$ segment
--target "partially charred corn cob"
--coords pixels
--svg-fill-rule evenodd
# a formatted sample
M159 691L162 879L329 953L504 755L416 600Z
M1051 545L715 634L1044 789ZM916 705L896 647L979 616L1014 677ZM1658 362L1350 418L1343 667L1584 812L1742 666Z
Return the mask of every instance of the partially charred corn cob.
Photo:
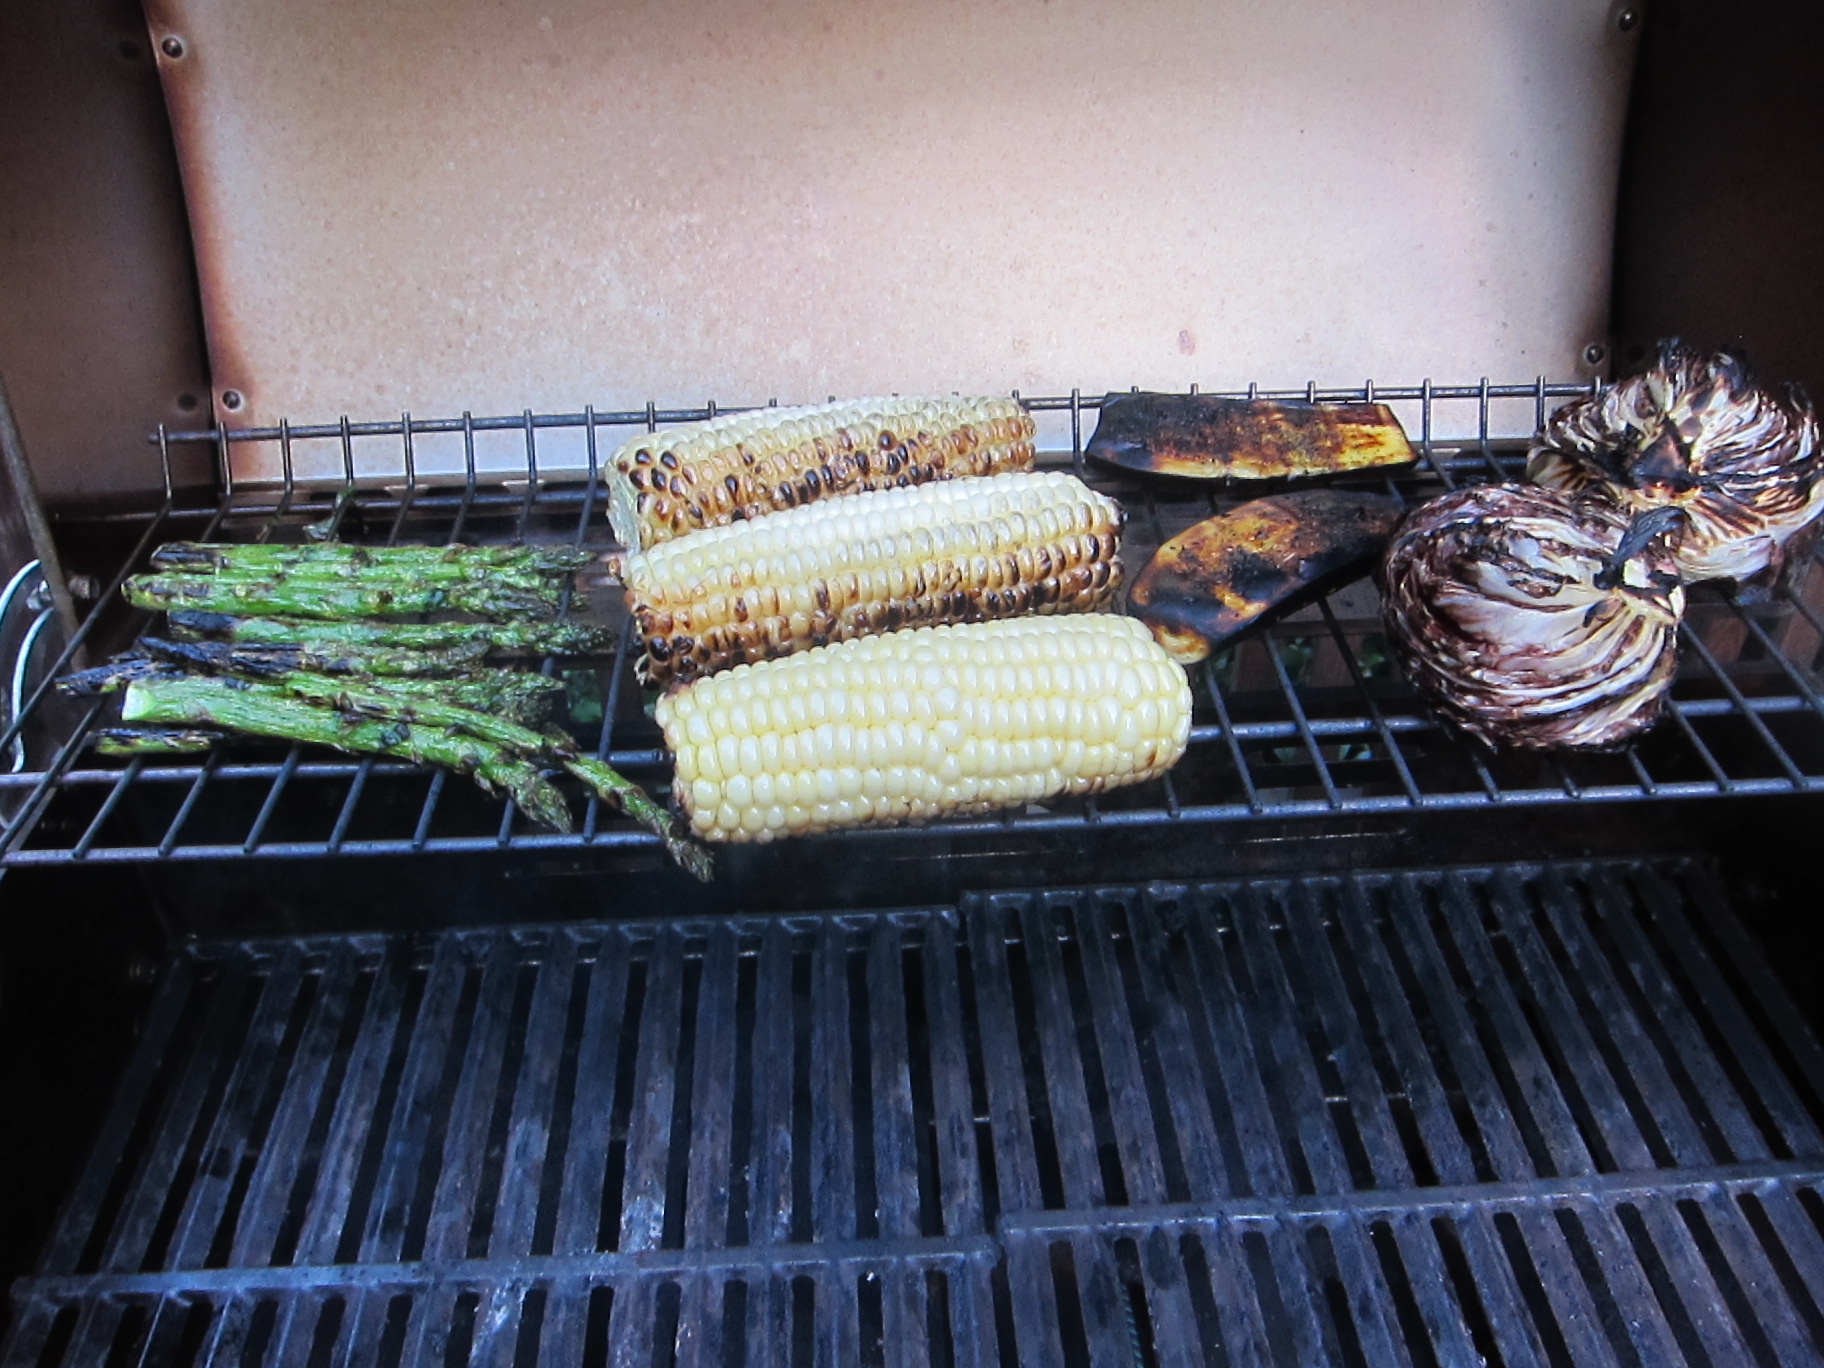
M1122 581L1118 552L1123 513L1117 503L1064 473L1025 473L953 480L917 487L866 492L703 531L627 557L621 571L643 649L637 669L647 683L686 681L730 667L907 626L1104 610Z
M748 411L635 438L614 453L607 472L610 524L619 542L630 550L644 549L685 533L808 503L830 495L1032 468L1035 424L1013 398L861 398L810 407Z
M696 835L708 841L761 841L841 827L973 815L1030 801L1092 793L1157 777L1178 760L1188 741L1192 701L1187 677L1136 619L1092 614L919 628L863 638L710 676L658 700L657 717L676 762L674 792Z

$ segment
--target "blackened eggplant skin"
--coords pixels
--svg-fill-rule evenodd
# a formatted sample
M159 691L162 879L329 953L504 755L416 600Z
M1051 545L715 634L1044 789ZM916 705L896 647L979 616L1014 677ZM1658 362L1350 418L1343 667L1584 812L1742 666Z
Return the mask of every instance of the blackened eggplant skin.
M1402 500L1384 495L1314 488L1261 498L1199 523L1163 544L1129 591L1129 610L1147 624L1160 644L1182 664L1194 664L1275 609L1346 570L1378 556L1405 509Z
M1487 485L1454 490L1415 509L1391 540L1380 574L1388 639L1407 676L1450 721L1490 744L1535 749L1615 749L1657 721L1676 670L1676 641L1685 601L1672 553L1663 535L1631 548L1631 515L1599 491L1577 496L1534 485Z
M1323 403L1142 392L1110 394L1103 400L1096 429L1084 451L1088 456L1132 471L1197 479L1260 479L1312 477L1413 462L1415 455L1397 419L1384 403Z

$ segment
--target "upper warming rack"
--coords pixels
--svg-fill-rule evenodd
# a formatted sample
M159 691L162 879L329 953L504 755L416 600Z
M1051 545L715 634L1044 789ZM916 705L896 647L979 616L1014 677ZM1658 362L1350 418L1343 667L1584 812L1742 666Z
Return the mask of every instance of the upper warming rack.
M63 701L49 685L82 651L99 660L152 622L121 604L118 587L163 541L180 540L298 541L310 532L373 544L544 542L613 550L600 466L629 433L714 415L705 408L370 422L156 436L166 492L155 508L68 523L66 563L95 581L97 607L55 658L3 661L13 692L0 736L0 865L562 848L656 853L657 839L573 787L574 834L537 829L508 802L410 765L275 743L238 742L199 759L112 761L94 754L88 738L106 719L107 700ZM1384 646L1373 582L1363 578L1250 634L1193 671L1196 710L1189 753L1164 779L1095 799L1063 801L990 817L870 835L956 844L1076 830L1171 829L1275 819L1803 792L1824 788L1824 571L1811 562L1768 602L1748 606L1716 584L1693 590L1668 717L1642 739L1612 755L1493 753L1438 723L1399 676ZM1412 469L1344 479L1415 502L1464 483L1518 477L1527 437L1554 406L1589 389L1537 381L1532 384L1295 390L1275 397L1385 401L1399 414L1421 455ZM546 659L542 668L566 678L571 728L585 747L660 795L669 787L670 764L634 675L618 588L605 584L580 597L577 610L607 622L618 645L599 657ZM1128 509L1124 559L1136 571L1160 542L1197 520L1271 489L1257 484L1205 488L1139 479L1084 461L1100 398L1075 394L1023 399L1038 420L1041 463L1073 468ZM212 454L218 475L207 490L189 489L178 476L200 452Z

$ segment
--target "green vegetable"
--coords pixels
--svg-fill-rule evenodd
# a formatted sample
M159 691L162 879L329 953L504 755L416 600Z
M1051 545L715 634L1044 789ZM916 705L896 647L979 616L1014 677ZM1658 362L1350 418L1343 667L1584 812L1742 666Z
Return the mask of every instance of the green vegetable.
M434 650L377 647L340 652L326 652L305 646L255 642L193 641L144 638L141 646L160 659L210 673L243 675L257 678L272 677L303 670L335 675L426 676L472 676L480 672L479 662L489 652L485 641Z
M504 790L536 821L564 832L572 829L570 813L560 793L541 774L538 765L483 738L457 728L417 723L401 715L375 715L311 703L276 685L204 676L135 679L128 685L121 713L123 722L213 728L329 746L346 752L384 755L443 766L472 776L488 790Z
M577 655L610 650L613 638L604 628L586 623L549 621L517 622L454 621L435 623L286 619L259 614L243 616L220 612L174 609L166 614L170 635L185 640L217 639L275 645L293 645L328 655L387 649L436 651L469 649L480 643L486 650Z
M559 677L480 664L491 653L574 655L606 651L613 641L602 627L555 620L565 577L592 564L594 553L564 548L290 546L172 543L153 554L154 572L129 579L125 596L138 607L165 610L169 637L150 637L108 665L60 679L63 691L83 696L124 691L120 718L140 728L98 732L95 749L109 755L171 755L205 750L231 732L443 766L510 795L536 822L569 832L571 812L547 772L561 768L660 837L674 861L702 880L714 873L710 855L648 793L601 761L578 754L568 734L538 730L570 678L594 679L588 670ZM433 614L461 614L460 620L398 621Z
M452 611L493 618L552 618L558 605L556 590L540 592L508 584L481 582L429 583L407 577L375 583L366 580L339 582L326 580L162 573L133 576L122 588L132 605L151 610L191 609L233 614L290 616L320 619L403 616Z
M185 755L208 751L225 736L222 732L202 729L155 729L103 728L91 733L90 739L96 753L113 756L160 756Z
M153 569L197 573L271 573L280 571L354 575L376 573L429 578L478 579L505 576L553 576L584 569L596 559L595 553L578 548L522 546L488 547L462 545L371 547L341 543L297 545L173 542L160 547L151 558Z
M366 665L399 665L398 652L320 661L293 647L238 646L219 642L171 642L147 636L140 645L153 659L210 673L275 682L306 698L324 690L366 686L402 699L417 699L499 714L523 723L546 719L564 685L559 680L522 670L496 669L467 665L462 674L426 677L427 672L389 674L383 669L367 670Z
M475 777L485 787L503 789L536 820L564 832L573 828L561 795L539 774L540 766L561 766L590 786L603 799L660 836L674 861L701 880L714 875L710 854L681 831L665 809L631 781L600 761L577 755L567 737L534 731L500 716L400 693L380 685L352 686L346 681L328 680L317 683L302 673L281 684L204 676L148 677L129 681L121 712L125 722L209 727L330 746L352 752L390 755L444 766Z

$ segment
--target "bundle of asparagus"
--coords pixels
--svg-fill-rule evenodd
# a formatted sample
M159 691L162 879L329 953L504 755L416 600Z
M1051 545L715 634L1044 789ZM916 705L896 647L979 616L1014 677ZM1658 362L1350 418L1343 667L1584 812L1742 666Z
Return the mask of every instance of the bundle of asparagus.
M166 612L166 636L151 636L104 666L67 676L58 685L74 696L120 692L122 727L98 731L96 749L111 755L165 755L205 750L232 733L268 737L442 766L471 776L488 791L504 791L535 820L559 830L571 830L570 809L546 772L562 769L660 837L674 861L700 879L711 877L710 857L643 789L598 760L578 754L570 736L547 725L562 681L526 670L487 664L492 657L589 653L608 645L601 628L558 619L565 577L593 561L589 552L559 548L287 546L173 543L154 553L152 572L129 579L123 591L132 604Z

